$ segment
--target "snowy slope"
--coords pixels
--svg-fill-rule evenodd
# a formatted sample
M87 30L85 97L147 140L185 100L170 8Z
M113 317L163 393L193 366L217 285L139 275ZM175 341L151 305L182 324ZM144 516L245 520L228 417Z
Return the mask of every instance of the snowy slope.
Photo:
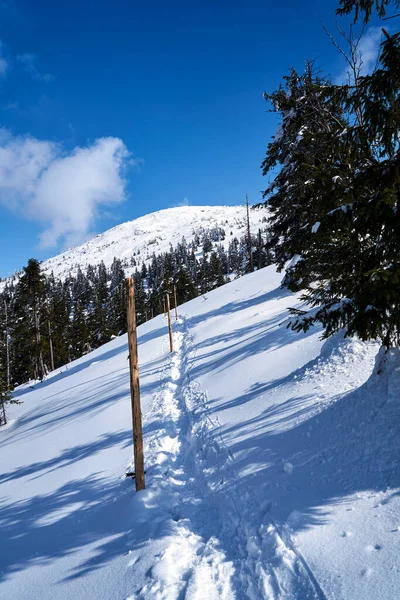
M270 267L231 283L181 306L179 322L174 323L175 353L169 354L166 322L162 315L138 328L147 489L136 495L132 482L123 476L132 456L126 336L117 339L59 371L33 389L26 386L17 390L23 404L10 408L11 425L0 430L1 503L0 508L0 597L10 600L110 600L119 599L170 600L257 599L280 600L397 600L400 581L398 554L400 543L399 419L400 361L395 352L382 375L373 372L377 346L338 337L322 344L317 331L301 336L282 327L287 308L298 301L279 287L280 276Z
M182 206L158 211L119 225L95 237L84 244L43 262L43 270L49 274L53 270L55 277L63 277L70 271L75 272L78 264L84 269L88 264L97 265L103 260L106 267L110 267L115 257L129 260L134 253L139 266L143 262L148 262L154 251L156 255L169 250L171 243L174 248L184 235L188 243L192 241L194 236L193 231L199 228L209 229L218 226L224 229L227 237L221 242L227 249L230 239L236 236L239 240L246 232L246 210L244 206ZM259 228L266 229L263 220L267 214L266 208L259 208L250 210L250 219L252 233L256 234Z

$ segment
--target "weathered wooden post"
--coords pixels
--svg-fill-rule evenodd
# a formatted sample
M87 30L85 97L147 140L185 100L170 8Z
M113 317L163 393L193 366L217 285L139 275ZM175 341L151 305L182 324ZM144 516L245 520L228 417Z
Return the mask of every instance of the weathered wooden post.
M126 278L127 298L128 339L129 353L131 398L132 414L135 472L136 492L145 488L143 447L142 426L140 399L139 373L138 362L137 339L134 286L134 281L133 277Z
M175 314L176 320L178 320L177 303L176 288L175 284L173 289L174 293L174 298L175 310Z
M170 352L173 352L173 343L172 326L171 322L170 305L169 295L167 292L166 296L167 306L168 322L169 332Z

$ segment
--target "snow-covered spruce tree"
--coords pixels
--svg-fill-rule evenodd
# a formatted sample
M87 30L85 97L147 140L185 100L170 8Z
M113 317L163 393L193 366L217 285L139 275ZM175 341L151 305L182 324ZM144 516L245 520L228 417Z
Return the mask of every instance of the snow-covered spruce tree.
M59 280L56 280L52 272L50 276L46 277L44 289L44 306L42 332L43 342L43 355L45 363L51 367L53 363L55 368L68 363L68 348L69 344L68 335L70 323L70 305L67 286Z
M30 378L42 380L46 374L46 369L43 358L44 343L42 334L44 329L44 291L45 279L39 263L36 259L29 259L27 266L23 268L23 273L16 287L15 296L14 326L12 334L12 342L14 353L14 376L17 381L25 381Z
M134 274L135 292L135 298L136 320L138 326L146 321L146 317L147 297L144 285L144 280L137 269Z
M294 329L306 329L315 322L322 322L326 337L343 327L348 335L356 334L362 339L379 339L386 348L400 345L400 153L400 33L388 34L385 30L379 66L372 74L359 79L357 86L344 86L337 92L344 106L355 114L362 107L362 125L355 117L342 137L346 144L363 149L364 154L352 171L341 209L326 215L316 237L319 253L312 258L315 270L313 283L308 286L303 297L311 311L293 311L297 316L293 323ZM331 265L324 265L320 257L324 255ZM323 239L324 234L329 241L330 251ZM364 4L358 3L361 9L369 8Z
M268 255L267 251L265 247L265 243L261 229L259 229L258 232L257 237L254 243L255 249L253 256L253 262L256 268L260 269L264 267L268 264L270 264L268 261Z
M181 304L196 297L197 293L195 286L190 276L188 268L184 265L182 265L176 276L176 290L177 300L178 304Z
M275 136L268 146L265 160L262 165L264 175L274 173L274 179L263 195L271 214L269 232L268 250L273 252L279 270L283 269L288 261L295 259L291 267L286 270L285 283L291 290L297 290L313 280L314 276L306 259L314 240L313 233L322 216L338 206L338 195L331 192L345 182L348 166L348 150L340 139L347 125L342 104L335 94L332 85L315 72L312 62L307 62L304 73L300 76L294 69L284 78L285 84L272 94L265 94L265 99L272 104L273 111L280 115L281 123Z
M207 291L215 289L223 285L226 281L224 275L223 265L221 260L216 251L212 251L210 255L207 274L208 274L208 287Z
M108 328L112 336L113 335L118 335L127 330L126 292L125 279L125 274L120 259L114 258L111 268L110 291L107 312Z
M71 321L69 329L69 360L75 360L91 350L90 343L90 332L86 317L83 299L78 297L74 303Z
M108 325L109 282L109 275L103 261L101 261L96 270L96 281L94 291L94 301L92 306L91 319L92 340L91 341L92 347L96 347L110 340L110 333Z
M242 261L242 257L240 256L239 245L239 240L235 237L229 242L228 253L228 272L233 273L231 272L239 273L241 268Z
M11 351L10 336L12 321L12 302L11 304L12 297L10 288L6 286L0 296L0 365L3 365L3 374L5 382L11 383L11 366L12 356Z

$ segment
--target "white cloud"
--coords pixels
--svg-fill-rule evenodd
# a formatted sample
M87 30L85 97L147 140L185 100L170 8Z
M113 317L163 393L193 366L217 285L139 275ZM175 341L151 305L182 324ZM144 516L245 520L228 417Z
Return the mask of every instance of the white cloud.
M360 75L364 76L371 73L375 68L378 59L382 35L382 31L380 27L370 27L362 37L358 46L357 56L360 62ZM335 79L337 84L347 83L348 81L352 82L352 76L349 67L346 67Z
M61 146L50 141L42 140L26 136L14 137L6 130L0 130L0 202L7 208L27 218L44 224L45 228L40 237L41 247L53 247L63 240L64 246L80 243L86 239L99 214L100 207L107 207L122 202L125 198L126 181L123 175L126 167L133 163L129 153L121 139L109 137L99 139L87 147L77 147L72 152L66 153Z
M366 75L372 72L377 62L382 36L382 31L380 27L370 27L361 40L359 47L359 52L362 60L361 71L361 75Z
M36 56L31 53L24 53L16 57L17 61L21 63L24 67L27 72L34 80L48 82L54 78L48 73L41 73L36 66Z

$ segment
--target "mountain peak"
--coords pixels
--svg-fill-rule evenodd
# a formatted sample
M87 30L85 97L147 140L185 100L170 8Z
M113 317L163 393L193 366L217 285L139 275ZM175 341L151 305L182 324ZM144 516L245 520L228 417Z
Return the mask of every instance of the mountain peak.
M228 246L230 239L243 237L246 232L246 206L189 206L185 205L161 210L118 225L94 237L83 244L44 261L42 265L44 271L48 273L53 272L55 276L63 278L70 272L74 273L79 266L84 270L88 264L96 265L103 261L108 268L116 257L126 262L135 256L138 264L149 261L154 253L159 254L169 250L170 244L174 247L184 238L189 242L203 229L222 228L227 236L221 242L224 246ZM265 223L267 211L264 207L250 210L250 219L252 232L256 233L259 228L265 228Z

